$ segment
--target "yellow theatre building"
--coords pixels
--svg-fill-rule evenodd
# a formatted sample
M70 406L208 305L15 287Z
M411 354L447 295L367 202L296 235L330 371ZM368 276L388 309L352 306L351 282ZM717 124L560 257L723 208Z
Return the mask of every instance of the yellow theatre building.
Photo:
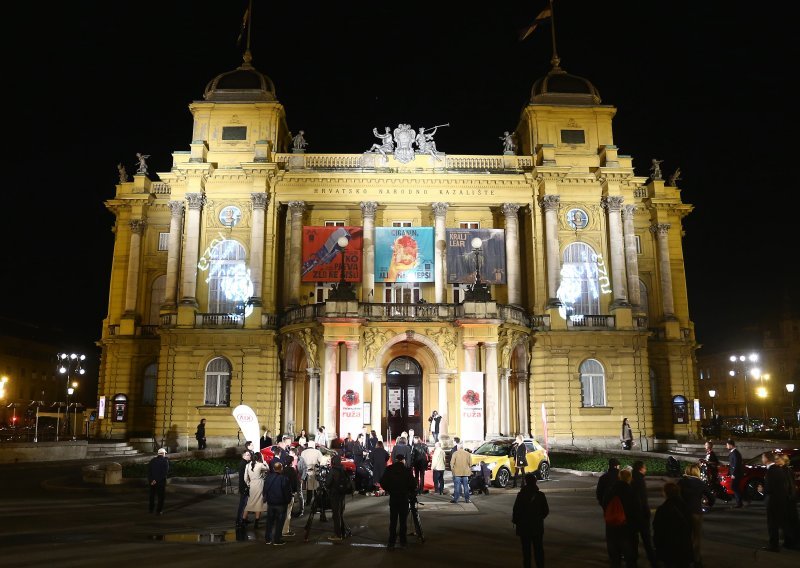
M364 137L377 145L364 154L318 154L306 152L302 134L292 137L272 81L253 66L248 51L240 67L211 79L202 98L189 105L194 121L188 150L174 151L172 168L151 181L144 163L131 182L122 178L107 206L116 218L108 316L103 325L97 436L116 439L147 435L176 449L193 448L196 424L205 417L209 447L237 446L244 442L232 414L236 405L249 405L270 432L314 432L319 424L340 435L375 429L384 440L411 429L429 434L428 416L438 410L443 442L456 435L467 441L524 432L558 446L618 448L622 418L628 417L638 447L651 450L656 439L692 436L696 431L695 333L689 316L682 246L682 218L692 210L657 170L648 178L635 175L631 160L614 145L612 122L617 109L604 103L590 81L567 73L558 66L535 82L512 139L495 155L450 155L430 142L435 131L401 123Z

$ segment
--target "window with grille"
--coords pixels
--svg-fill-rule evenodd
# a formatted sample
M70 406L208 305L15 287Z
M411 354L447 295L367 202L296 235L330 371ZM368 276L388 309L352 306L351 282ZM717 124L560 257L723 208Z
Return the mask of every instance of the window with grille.
M210 361L206 367L205 378L205 406L228 406L230 397L230 389L231 365L225 358L219 357Z
M384 301L387 303L418 303L421 297L421 290L420 283L386 283L384 293Z
M326 220L324 224L324 226L329 227L344 227L345 225L345 221L333 220Z
M209 266L207 274L208 290L208 312L213 313L236 313L236 306L243 301L243 297L248 294L235 288L240 284L248 280L245 249L238 241L227 239L214 246L209 255Z
M141 405L146 406L154 406L155 404L157 380L157 363L152 363L145 368L143 376Z
M599 299L600 291L599 276L597 266L597 254L587 243L575 242L568 245L564 250L560 284L558 296L565 306L567 316L591 315L600 313L600 303Z
M411 227L412 225L412 221L393 221L391 226L394 227Z
M604 369L601 363L594 359L586 359L580 366L580 376L582 391L582 403L584 407L599 407L606 406L605 385L605 378Z
M459 224L459 228L464 229L479 229L480 227L480 222L476 222L468 221L466 222L460 222Z
M158 241L158 251L168 251L169 236L169 232L159 232Z

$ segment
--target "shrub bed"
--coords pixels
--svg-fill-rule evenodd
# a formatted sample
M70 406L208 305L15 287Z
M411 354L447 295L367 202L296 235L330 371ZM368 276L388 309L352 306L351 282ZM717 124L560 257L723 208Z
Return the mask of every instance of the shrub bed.
M607 453L589 454L581 454L549 452L551 467L570 469L581 471L604 472L608 469L608 460L612 457L616 457L620 462L620 468L632 465L634 461L640 460L644 462L647 468L647 475L656 475L663 476L667 475L666 458L646 458L620 454ZM681 472L689 462L685 461L680 461Z
M240 460L236 459L222 458L213 458L209 459L198 459L170 460L170 477L196 477L222 475L226 466L234 471L238 470ZM148 463L137 463L123 465L123 477L132 478L139 478L147 476Z

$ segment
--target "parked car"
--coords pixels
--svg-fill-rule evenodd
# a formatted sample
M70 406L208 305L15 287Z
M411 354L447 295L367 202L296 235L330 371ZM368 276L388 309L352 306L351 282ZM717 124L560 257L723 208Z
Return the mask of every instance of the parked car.
M764 499L763 486L766 469L761 460L761 453L744 461L744 474L739 482L739 488L745 500L760 500ZM792 470L798 491L800 491L800 448L784 449L774 449L774 454L782 454L788 456L790 461L789 466ZM724 489L727 496L733 496L729 467L725 464L720 464L717 469L717 473L720 484Z
M501 488L506 487L514 474L514 462L515 438L499 438L483 442L472 454L471 459L473 465L484 460L491 471L493 484ZM549 477L550 461L546 450L535 440L531 438L525 438L524 443L526 447L526 459L528 464L525 468L526 473L535 473L541 480Z
M342 455L341 459L343 468L351 474L355 474L356 466L354 460L347 458ZM328 465L335 451L324 446L316 446L322 453L325 461ZM260 450L266 464L269 464L274 457L271 447L265 448ZM298 446L298 442L292 442L290 446L294 447Z

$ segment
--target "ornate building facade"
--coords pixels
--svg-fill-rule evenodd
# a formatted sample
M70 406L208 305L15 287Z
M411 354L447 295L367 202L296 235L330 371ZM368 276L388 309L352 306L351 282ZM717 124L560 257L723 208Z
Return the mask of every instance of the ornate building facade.
M319 424L340 435L362 427L393 438L403 430L428 431L427 417L436 409L442 416L441 434L469 440L524 432L558 445L617 447L622 417L628 417L641 448L651 448L654 436L689 436L697 429L688 407L696 396L695 339L688 309L680 224L691 208L658 174L649 181L633 173L632 158L619 153L611 131L616 108L602 103L594 85L557 67L535 83L515 133L516 146L506 140L499 155L448 155L431 144L433 131L403 125L387 130L370 152L354 155L306 153L302 138L291 136L272 81L253 67L247 54L241 67L212 79L202 99L189 105L195 121L189 151L175 151L172 169L152 182L143 167L131 181L121 181L107 207L117 216L109 308L101 340L103 352L99 393L108 408L98 425L100 435L113 438L149 434L166 444L188 445L200 418L206 418L210 446L240 443L232 409L246 403L272 432L314 430Z

